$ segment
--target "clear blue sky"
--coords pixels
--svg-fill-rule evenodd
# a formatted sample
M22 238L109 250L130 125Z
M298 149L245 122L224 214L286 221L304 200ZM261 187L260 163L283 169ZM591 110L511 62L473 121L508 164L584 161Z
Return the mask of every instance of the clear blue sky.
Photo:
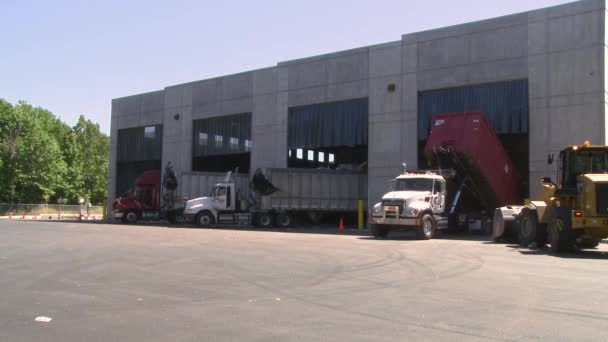
M520 0L498 1L466 0L456 1L409 1L405 0L375 1L342 0L274 1L218 1L192 0L158 1L146 0L56 1L0 0L0 97L13 103L22 100L48 109L72 126L80 113L100 124L103 131L109 132L111 99L161 89L166 86L274 65L281 61L391 41L399 40L402 34L478 20L569 2L557 0Z

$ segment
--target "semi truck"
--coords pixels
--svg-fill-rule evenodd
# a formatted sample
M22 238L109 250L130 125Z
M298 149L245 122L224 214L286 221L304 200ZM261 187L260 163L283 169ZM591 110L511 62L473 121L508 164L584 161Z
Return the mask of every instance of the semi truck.
M183 211L185 200L198 197L209 193L214 185L224 179L225 173L205 172L183 172L177 177L169 163L165 170L165 178L161 182L161 171L156 169L146 171L136 178L131 190L126 194L113 201L112 206L113 217L125 223L133 224L140 220L157 220L166 219L171 223L184 223ZM247 175L236 177L241 181L247 182Z
M345 213L357 211L361 200L365 201L367 195L366 174L361 172L313 169L266 168L268 169L257 169L248 184L238 180L238 173L228 173L224 181L214 185L209 196L192 199L186 202L184 213L186 220L202 227L206 227L216 224L251 224L261 227L279 226L286 227L292 225L296 214L303 213L313 218L326 213Z
M448 113L435 116L429 137L424 148L425 156L432 170L406 171L394 179L391 191L385 194L380 202L374 205L369 215L370 230L374 237L385 237L392 230L415 230L418 239L431 239L438 230L471 228L482 229L490 224L495 208L522 201L521 180L518 173L484 114L479 112L467 112L463 113Z

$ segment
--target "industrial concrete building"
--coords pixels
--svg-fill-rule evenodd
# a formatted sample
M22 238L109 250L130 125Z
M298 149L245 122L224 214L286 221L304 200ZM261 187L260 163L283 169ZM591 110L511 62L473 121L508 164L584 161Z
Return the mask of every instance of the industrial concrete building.
M112 100L108 204L129 185L138 173L151 168L160 168L171 161L177 173L195 171L225 171L238 165L241 171L265 167L312 167L367 163L368 203L376 203L387 188L387 181L401 171L403 161L411 168L422 166L423 157L420 152L429 131L432 115L448 112L484 111L526 182L525 186L533 196L536 192L535 179L556 173L546 162L548 153L558 151L564 146L589 140L595 144L607 144L605 59L606 43L606 2L602 0L584 0L563 5L471 23L403 35L396 41L318 56L282 62L273 67L167 87L162 90Z

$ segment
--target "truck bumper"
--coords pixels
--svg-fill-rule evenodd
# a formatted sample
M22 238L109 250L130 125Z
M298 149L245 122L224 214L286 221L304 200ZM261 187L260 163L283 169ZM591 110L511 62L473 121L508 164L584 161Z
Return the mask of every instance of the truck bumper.
M123 213L121 212L112 212L113 218L116 219L121 219L123 217Z
M375 217L371 217L370 219L370 223L372 224L385 225L391 225L412 226L416 226L420 223L418 218L393 218Z
M196 215L197 214L188 213L184 213L184 220L185 222L190 223L194 222Z

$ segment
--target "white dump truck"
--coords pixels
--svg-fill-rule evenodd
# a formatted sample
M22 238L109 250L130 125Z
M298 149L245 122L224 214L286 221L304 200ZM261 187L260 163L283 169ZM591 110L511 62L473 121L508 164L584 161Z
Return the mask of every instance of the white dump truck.
M431 239L437 228L447 228L446 201L447 196L446 181L442 175L429 171L421 172L405 172L394 180L392 184L392 190L384 195L381 202L376 204L370 212L370 229L373 237L384 237L392 230L415 230L418 239Z
M315 169L268 168L270 169L257 169L250 182L228 173L224 181L213 186L209 196L188 200L184 210L186 220L204 228L216 224L252 224L262 227L278 226L285 227L292 225L296 213L303 213L311 217L317 217L326 213L341 213L356 212L359 207L359 201L365 201L367 193L366 173L354 171L343 171Z
M392 191L384 195L381 202L375 205L370 214L371 233L376 237L386 236L390 230L415 229L419 239L431 239L436 231L442 229L480 231L489 231L491 227L491 218L496 208L512 204L522 203L521 188L521 180L513 164L484 114L477 112L438 114L434 120L424 151L427 161L435 171L406 172L394 179Z

